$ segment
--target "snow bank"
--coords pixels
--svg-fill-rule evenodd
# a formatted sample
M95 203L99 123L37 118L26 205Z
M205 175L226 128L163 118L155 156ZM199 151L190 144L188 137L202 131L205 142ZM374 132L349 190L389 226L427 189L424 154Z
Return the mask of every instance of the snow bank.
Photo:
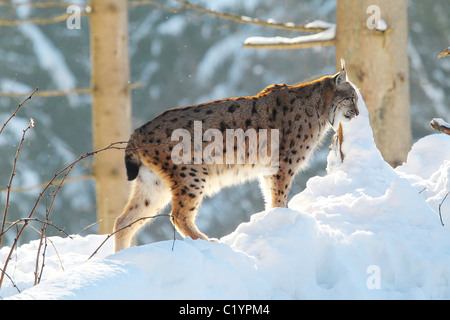
M450 137L445 135L431 135L417 142L410 153L407 163L395 170L385 163L375 146L364 103L360 96L359 103L360 116L343 126L344 140L342 147L346 159L342 162L336 150L331 150L328 157L327 176L310 178L305 190L293 197L287 208L278 208L254 214L248 223L243 223L232 233L222 238L220 243L211 243L200 240L166 241L127 249L113 255L111 240L90 260L85 261L105 237L94 235L72 239L52 238L53 246L47 246L45 273L40 284L32 286L37 241L17 249L7 271L21 292L12 286L6 278L0 296L11 299L446 299L450 298L450 232L441 225L438 205L450 190ZM450 205L441 205L442 220L450 222ZM4 261L9 248L1 248L0 261Z

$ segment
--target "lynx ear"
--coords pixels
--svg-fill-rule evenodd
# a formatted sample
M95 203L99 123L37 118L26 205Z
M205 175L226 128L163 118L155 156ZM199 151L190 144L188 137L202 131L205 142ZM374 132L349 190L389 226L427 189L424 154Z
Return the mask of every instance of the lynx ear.
M340 60L341 64L341 69L344 70L345 70L345 61L342 57Z
M346 71L347 70L343 69L334 77L335 83L338 88L347 82L347 78Z

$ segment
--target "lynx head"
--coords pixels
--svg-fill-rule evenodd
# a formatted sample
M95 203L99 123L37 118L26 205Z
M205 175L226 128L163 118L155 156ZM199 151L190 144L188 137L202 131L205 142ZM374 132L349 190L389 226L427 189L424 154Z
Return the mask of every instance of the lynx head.
M332 127L336 130L338 127L340 122L347 122L359 114L357 103L358 98L357 93L351 83L347 81L347 77L344 65L342 70L334 76L332 77L334 90L333 95L331 106L330 117L329 121Z

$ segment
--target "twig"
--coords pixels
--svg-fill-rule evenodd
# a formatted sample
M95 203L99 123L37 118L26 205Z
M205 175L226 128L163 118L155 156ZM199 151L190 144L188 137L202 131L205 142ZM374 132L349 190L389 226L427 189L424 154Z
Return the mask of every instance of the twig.
M38 284L40 281L45 263L45 254L47 246L46 228L48 224L49 213L49 209L47 205L47 200L46 202L46 218L42 226L40 234L40 240L37 251L35 265L35 278L34 285ZM42 259L43 257L41 268L40 267L41 271L40 274L38 270L39 268L39 256L41 251L43 240L45 237L45 243L44 250L42 254ZM48 201L48 196L47 199Z
M31 99L36 92L38 91L38 86L26 99L22 101L11 115L6 121L3 125L1 129L0 130L0 134L1 134L8 123L13 117L15 117L20 108L24 105L24 103ZM19 96L23 96L23 94Z
M10 191L14 193L19 193L32 191L38 189L40 189L46 186L49 182L48 181L36 185L25 187L21 187L11 188ZM88 174L84 175L68 178L65 179L65 183L81 181L86 180L92 179L95 177L91 174ZM4 189L0 189L0 193L7 192L7 188L2 188ZM52 183L56 184L60 183L62 179L58 179L60 180L56 180Z
M78 236L83 232L88 229L101 222L103 220L101 219L97 221L96 221L93 223L89 225L84 227L81 231L77 232L79 233L75 235ZM73 238L75 237L70 237Z
M59 261L60 265L62 270L64 271L64 267L63 266L62 261L56 248L52 240L51 242L51 239L47 238L46 238L51 244ZM72 239L72 237L68 237Z
M441 212L441 207L443 203L446 199L447 197L450 193L450 192L448 192L443 199L439 205L439 215L442 227L443 225L444 227L444 225Z
M12 223L10 225L7 229L6 228L3 234L4 234L10 229L13 227L26 220L29 222L34 221L51 226L67 236L68 238L73 239L74 237L70 235L62 229L59 227L50 222L41 220L42 219L34 218L22 218L24 219L19 219ZM50 242L54 250L60 264L62 270L64 271L64 267L63 266L62 261L54 244L52 240L47 237L46 236L45 240ZM6 273L5 274L11 282L13 285L18 291L20 294L20 291L16 285L11 277ZM39 280L42 275L42 271L44 266L44 264L42 264L40 276L39 275ZM40 234L42 233L37 230L38 229L33 228L34 230ZM0 267L0 272L4 273L3 272L3 271Z
M13 179L15 175L15 171L17 162L21 147L25 139L26 132L31 128L34 127L34 120L30 118L30 122L29 124L23 131L22 137L18 147L16 151L16 154L14 159L13 166L9 181L7 187L6 201L2 223L0 231L0 247L1 247L3 236L3 231L5 227L6 219L9 206L10 194L11 187Z
M38 222L44 224L48 224L48 225L53 227L54 228L59 232L72 239L74 237L70 235L61 228L48 221L45 221L38 218L22 218L13 222L5 229L1 235L3 235L7 233L11 228L22 223L26 223L25 222L28 224L31 222ZM39 233L37 230L35 231Z
M419 195L420 194L426 190L427 189L426 185L422 190L419 191Z
M88 157L92 156L100 152L107 150L113 149L122 150L126 148L118 146L129 142L118 142L112 143L108 146L104 148L99 149L95 151L89 152L81 156L76 160L55 174L54 176L43 190L39 195L28 217L28 220L24 220L24 223L22 227L19 231L11 247L0 276L0 289L2 284L6 270L12 254L21 236L28 224L31 218L35 212L43 196L46 192L53 184L53 183L60 175L64 174L64 177L60 183L57 191L59 191L64 181L64 180L76 164L81 161Z
M0 273L5 274L10 281L12 283L13 287L17 289L18 293L21 293L21 291L17 286L13 279L0 268Z
M159 214L157 215L156 215L148 217L142 217L121 228L116 230L110 234L108 234L104 241L99 245L95 251L91 254L87 260L90 260L109 239L117 233L125 229L130 227L134 224L138 222L143 220L152 219L163 216L167 216L170 217L170 215L168 214Z

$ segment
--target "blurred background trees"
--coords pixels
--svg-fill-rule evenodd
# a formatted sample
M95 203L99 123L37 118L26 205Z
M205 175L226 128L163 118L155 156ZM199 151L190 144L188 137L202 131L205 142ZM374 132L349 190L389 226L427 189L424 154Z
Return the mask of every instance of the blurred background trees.
M68 4L62 3L41 7L38 1L25 0L11 3L0 2L0 122L6 120L19 102L38 86L40 91L24 107L0 136L0 184L6 186L11 171L12 161L22 132L31 117L37 122L22 150L21 159L16 170L8 220L14 220L27 214L41 189L39 185L51 179L54 173L81 155L94 149L91 79L92 68L90 34L91 26L86 13L87 2L70 3L81 8L79 28L68 28L67 21L75 12L67 12ZM293 84L335 72L338 55L334 46L316 47L306 50L254 50L242 47L243 42L251 35L297 37L298 32L230 21L186 8L174 1L128 1L129 58L132 113L131 128L139 126L168 108L233 96L255 94L268 85L275 83ZM437 55L450 43L448 32L450 5L449 1L430 1L410 0L407 7L408 17L408 42L407 46L412 137L412 142L434 131L429 127L429 120L436 117L450 119L450 81L450 59L437 59ZM286 0L274 2L269 0L232 1L228 0L199 0L194 3L217 11L299 24L317 19L335 23L339 8L337 0ZM70 233L77 233L97 221L96 192L93 177L93 159L89 158L78 164L69 177L71 181L64 184L53 207L53 222ZM198 225L208 235L219 237L229 233L242 221L248 221L250 215L263 209L263 201L255 182L220 192L215 198L205 200L199 214ZM306 172L298 177L290 196L301 191L310 176L325 174L327 149L325 143ZM172 238L173 230L168 218L160 217L139 236L145 242ZM84 234L99 232L98 225L85 229ZM45 216L45 200L36 214ZM118 153L122 166L122 151L109 150L108 154ZM31 230L24 240L36 237ZM3 207L5 193L3 188L1 199ZM347 65L352 68L351 61L347 58ZM123 208L117 208L118 215Z

